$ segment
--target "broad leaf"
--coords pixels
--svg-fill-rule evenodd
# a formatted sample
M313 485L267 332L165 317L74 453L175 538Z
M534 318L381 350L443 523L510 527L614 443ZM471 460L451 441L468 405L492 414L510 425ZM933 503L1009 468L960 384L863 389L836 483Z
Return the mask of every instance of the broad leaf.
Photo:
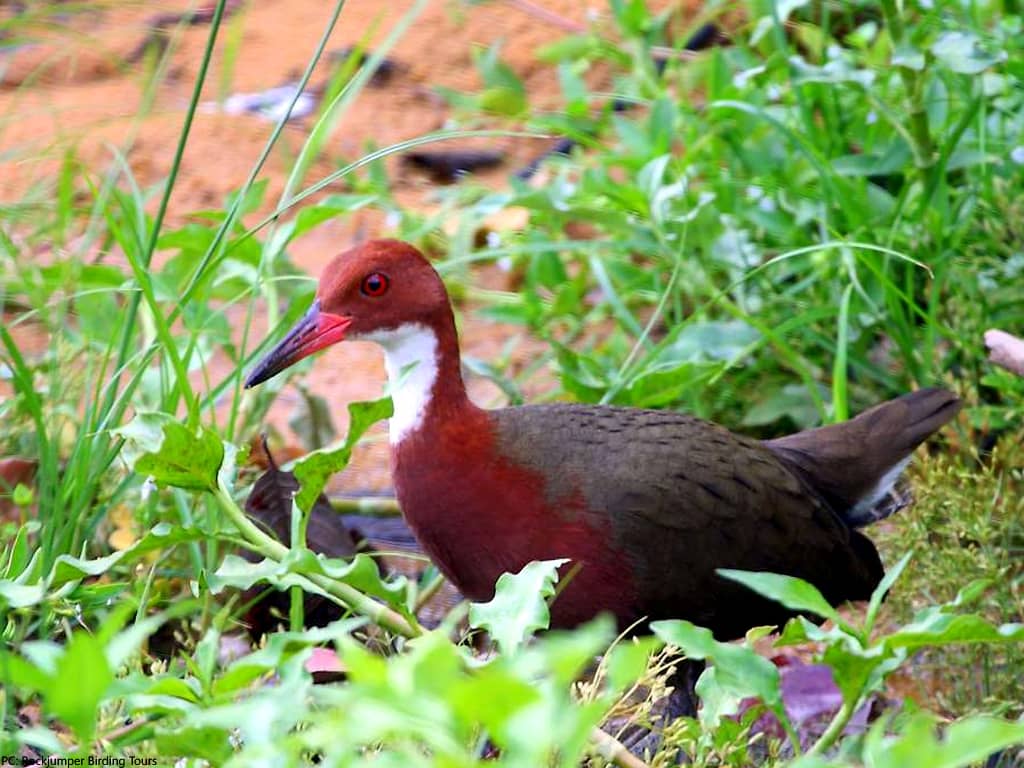
M725 691L740 697L756 696L771 708L781 703L779 671L771 662L747 647L716 641L710 631L684 620L652 621L651 630L668 644L679 647L689 659L709 660L716 667L715 678Z
M883 718L872 727L865 740L863 757L866 768L959 768L975 764L1007 747L1024 743L1024 723L1007 721L987 715L976 715L953 723L939 730L936 716L926 712L917 712L895 737L888 734L889 718Z
M101 701L114 679L114 674L109 665L101 641L86 631L75 632L57 662L55 674L43 696L46 710L69 725L82 744L92 740Z
M1013 623L994 626L976 614L956 615L942 612L941 607L936 606L926 609L917 615L914 621L884 639L884 645L889 649L904 648L911 649L924 646L977 643L1024 643L1024 623Z
M757 593L795 611L811 613L840 623L841 619L833 607L828 603L815 586L796 577L764 572L752 572L729 569L718 569L717 573L723 577L742 584Z

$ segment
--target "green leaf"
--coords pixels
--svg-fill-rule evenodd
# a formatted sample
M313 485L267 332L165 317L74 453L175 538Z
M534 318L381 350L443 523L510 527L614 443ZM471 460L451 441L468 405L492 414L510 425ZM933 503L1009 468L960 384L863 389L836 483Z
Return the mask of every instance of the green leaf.
M518 649L536 630L545 629L549 626L550 614L546 599L553 595L559 567L569 561L565 559L533 561L516 574L505 573L497 581L494 598L490 602L470 604L469 619L471 626L487 630L503 653L511 653Z
M348 407L350 422L348 433L344 442L339 448L316 450L294 464L293 472L300 486L294 500L304 514L309 514L315 501L322 492L330 476L342 470L349 462L353 448L369 427L375 423L392 415L393 407L390 398L383 398L375 401L350 403Z
M364 593L382 600L394 607L404 610L408 608L409 582L405 576L398 575L386 580L382 578L378 564L377 558L365 553L358 554L349 560L334 559L315 554L309 550L291 550L280 565L295 573L324 575L334 580L346 583Z
M781 702L779 673L775 665L747 647L719 642L714 639L711 631L683 620L653 621L650 628L656 635L667 643L680 648L691 659L706 659L715 665L715 679L726 692L740 697L757 696L769 707L773 707Z
M698 713L699 720L704 729L710 732L716 730L721 726L723 719L735 716L739 711L740 704L747 696L742 693L738 693L730 686L724 685L719 681L717 667L711 666L703 671L697 681L694 689L702 703Z
M194 679L185 680L171 677L165 677L154 680L151 686L145 690L145 695L152 696L170 696L192 703L200 703L200 692Z
M286 661L307 648L338 640L366 624L363 618L349 618L336 621L323 627L312 628L298 632L276 632L268 635L265 646L232 662L224 673L213 682L212 691L218 697L231 694L247 686L253 681L266 674L274 673Z
M864 650L852 638L840 637L833 635L821 658L833 670L833 678L845 701L850 706L855 706L862 696L880 687L884 675L899 666L904 658L904 654L894 655L888 654L877 645Z
M875 73L868 69L855 68L844 58L834 58L830 60L823 66L816 66L809 63L799 56L791 56L789 60L794 70L794 83L822 83L832 85L846 83L852 83L867 88L874 82Z
M199 529L175 526L165 523L158 523L151 531L136 542L133 546L105 557L91 560L76 558L69 555L60 555L45 582L49 589L55 589L67 583L101 575L117 564L127 564L136 561L149 552L166 548L175 544L206 539L210 539L210 533Z
M515 657L518 668L530 677L549 676L555 685L568 687L575 681L598 653L607 648L616 636L615 620L608 613L603 613L590 621L572 630L555 630L544 633Z
M537 60L549 64L560 62L574 63L600 51L600 40L592 35L568 35L534 49L534 55Z
M865 634L869 635L873 627L882 603L886 595L909 563L913 555L912 551L908 552L892 567L886 573L872 593L865 616Z
M488 88L479 95L479 106L483 110L497 114L512 117L519 115L526 109L527 104L524 93L511 89L502 87Z
M42 691L46 710L66 723L75 733L80 743L84 744L92 741L101 701L114 679L114 674L109 665L101 641L86 631L75 632L57 662L55 673L47 690Z
M663 643L652 635L647 637L626 639L612 647L606 655L604 661L607 679L607 688L614 693L619 693L635 683L645 672L652 655L661 649Z
M689 361L673 365L669 364L652 366L642 369L616 397L616 401L637 407L652 408L665 407L678 402L687 394L695 391L724 371L728 365L724 362L716 361L711 362Z
M901 41L893 50L891 61L892 65L918 71L924 70L925 65L925 57L923 53L911 43L907 41Z
M0 581L0 608L5 610L23 608L38 604L44 600L46 595L46 588L40 584L21 584L6 579Z
M5 579L16 579L24 573L32 559L32 549L30 545L30 536L38 531L40 527L38 521L29 521L20 526L14 537L5 544L4 553L6 560L2 574Z
M166 763L192 765L198 764L187 762L185 758L190 757L205 761L209 765L226 765L235 751L224 729L216 727L179 726L165 731L156 732L155 742L158 753L164 756Z
M926 646L957 644L992 643L1017 643L1024 642L1024 623L1013 623L994 626L981 617L973 614L955 615L943 611L944 606L932 606L919 613L915 620L882 640L888 649L904 648L910 649Z
M229 492L233 490L239 464L244 464L249 452L249 446L245 445L240 449L228 441L222 441L223 453L223 459L217 473L217 484Z
M34 495L33 490L28 486L22 483L18 483L15 487L11 496L11 500L14 505L21 507L28 507L33 503Z
M863 757L866 768L960 768L979 763L992 754L1009 747L1024 743L1024 722L1013 722L986 715L976 715L960 720L940 729L935 715L924 711L915 713L897 735L888 735L892 720L883 717L872 726L865 740Z
M978 36L970 32L960 31L943 32L932 45L931 50L938 60L955 72L968 75L976 75L1006 59L1006 53L1002 51L996 54L990 54L982 48Z
M831 164L834 171L841 176L853 177L884 176L900 173L912 162L912 153L908 144L901 137L896 137L882 147L870 152L840 156L832 160Z
M227 555L217 570L207 578L207 585L212 594L218 594L228 588L246 590L259 583L267 583L282 591L294 586L301 587L304 591L332 600L331 596L324 590L296 574L291 572L278 561L271 559L265 559L254 563L235 555Z
M841 623L841 619L835 609L828 603L815 586L796 577L764 572L752 572L729 569L717 569L717 573L723 577L741 584L759 594L796 611L807 612Z
M248 589L258 583L265 582L282 591L293 586L298 586L308 592L334 600L328 593L299 576L322 575L347 584L404 612L408 611L409 582L402 574L386 581L382 578L375 558L362 553L349 560L330 559L307 550L291 549L282 561L266 559L253 563L235 555L228 555L214 574L208 580L210 590L216 594L227 588Z
M218 473L224 458L224 445L214 431L201 425L195 433L165 413L145 413L137 416L128 424L112 432L126 439L125 455L134 471L140 475L153 477L158 484L191 490L216 490Z
M771 424L788 416L798 427L805 428L818 423L818 413L804 386L797 384L786 384L780 389L773 391L769 390L749 408L741 421L741 425L750 427Z

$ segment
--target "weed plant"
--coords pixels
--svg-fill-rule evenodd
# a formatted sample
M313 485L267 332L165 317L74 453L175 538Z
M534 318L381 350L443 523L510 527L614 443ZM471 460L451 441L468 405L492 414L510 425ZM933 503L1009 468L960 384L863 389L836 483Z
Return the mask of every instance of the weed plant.
M241 221L266 208L265 160L280 142L284 116L225 205L169 227L168 210L205 80L229 85L242 27L225 34L225 0L218 0L169 176L154 189L142 189L125 161L131 138L106 169L86 168L70 148L51 182L0 209L0 456L25 455L37 463L36 479L4 493L18 513L4 524L0 563L0 755L127 756L201 765L638 765L610 736L612 712L632 712L630 724L651 723L642 691L661 690L671 647L713 663L699 684L701 717L669 726L649 765L671 764L682 746L696 765L964 766L981 763L1024 740L1021 718L1021 381L987 366L980 334L987 326L1020 329L1023 318L1024 23L1015 3L709 3L693 26L716 20L729 44L684 57L676 19L635 0L611 0L609 17L539 53L564 93L561 109L541 114L497 47L476 53L482 91L445 94L455 109L456 128L376 150L314 182L309 173L380 59L416 19L425 2L414 3L364 65L339 69L271 214L248 228ZM264 311L272 328L288 328L308 304L313 285L288 259L293 242L324 222L367 205L393 212L398 234L442 255L438 264L481 317L513 322L550 344L550 355L523 371L476 363L513 401L548 363L556 375L547 397L687 410L764 436L837 419L914 386L945 384L961 391L969 404L950 454L920 471L919 501L882 532L891 574L865 610L839 614L808 584L767 574L729 574L749 587L827 622L791 621L778 642L799 645L828 668L842 699L822 731L811 733L785 709L780 671L759 652L768 629L754 630L743 644L721 644L687 621L661 622L648 640L622 640L600 619L573 632L543 634L556 567L541 562L503 579L493 602L469 607L469 623L496 639L499 653L489 660L454 640L464 607L429 632L415 618L422 584L381 574L373 558L319 559L306 548L305 525L314 499L369 425L388 414L388 401L353 405L346 441L311 454L294 466L300 483L288 545L269 537L241 511L248 484L237 471L286 377L248 394L240 382L263 348L253 342L254 316ZM513 179L499 192L464 183L441 195L440 215L405 210L396 202L381 159L423 143L514 132L562 134L580 142L573 155L544 162L541 183ZM242 591L261 583L292 593L289 627L239 659L220 653L237 624ZM851 736L846 729L855 713L903 673L926 690ZM317 593L346 607L350 616L323 629L304 626L302 592ZM515 291L479 291L469 264L500 260L518 281ZM525 210L527 225L478 242L483 223L510 210ZM145 111L175 49L172 42L148 60ZM307 83L344 6L341 0L325 11L325 31L301 79ZM37 12L3 21L8 42L29 34ZM338 667L347 680L314 686L310 670ZM218 44L229 47L220 72L209 71ZM118 526L132 532L123 547L106 544ZM350 191L310 199L343 178ZM600 72L612 72L611 85L595 91ZM578 681L603 652L597 675ZM756 730L763 716L779 728Z

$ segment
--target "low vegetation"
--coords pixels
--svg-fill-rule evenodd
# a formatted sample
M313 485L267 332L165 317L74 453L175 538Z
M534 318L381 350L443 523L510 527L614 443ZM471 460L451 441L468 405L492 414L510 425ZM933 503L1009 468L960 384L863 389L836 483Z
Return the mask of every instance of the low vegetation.
M154 189L141 188L120 156L107 168L85 167L71 147L49 184L0 209L0 461L0 633L0 756L112 757L181 765L640 765L624 748L651 726L661 738L645 742L648 766L673 765L682 750L697 766L1010 766L1024 741L1024 474L1022 463L1024 380L987 364L981 334L1024 326L1024 17L1015 3L709 3L691 27L636 0L612 0L606 18L538 53L562 86L561 108L542 112L496 47L478 54L479 93L444 93L456 115L449 130L370 152L323 179L310 179L311 161L327 152L334 127L420 9L417 3L364 63L340 69L278 200L269 202L262 169L284 122L223 207L166 223L169 203L207 69L195 85L169 179ZM820 620L752 630L745 643L723 644L686 621L660 622L649 638L619 638L601 618L573 632L543 633L557 572L546 562L505 578L491 604L456 607L431 631L416 616L436 577L397 577L366 552L346 560L315 557L305 545L305 522L330 473L344 470L355 442L390 410L388 400L352 405L348 437L299 461L291 541L282 545L246 517L247 454L287 376L249 393L240 385L259 354L256 313L287 329L307 306L314 283L290 263L290 246L315 228L366 206L387 211L391 232L435 255L465 315L515 324L550 350L522 368L506 359L468 362L515 403L546 381L546 398L682 409L764 437L838 419L914 387L944 384L965 397L964 415L912 472L917 503L876 529L890 574L869 605L835 611L809 584L765 574L731 573L749 587ZM382 159L434 141L516 133L568 136L578 143L570 155L548 157L533 180L513 178L499 192L468 179L438 191L439 212L412 211L398 203ZM657 711L666 673L679 652L712 662L698 685L700 717L664 724ZM291 595L282 628L231 652L256 585ZM340 604L349 614L325 627L306 627L302 597L309 592ZM706 22L723 29L724 43L690 55L683 42ZM478 288L476 266L489 262L508 272L509 290ZM164 78L173 43L147 56L152 89ZM213 13L205 65L224 27L222 0ZM482 630L496 641L496 655L479 651ZM324 42L343 9L327 9ZM791 691L802 674L812 693Z

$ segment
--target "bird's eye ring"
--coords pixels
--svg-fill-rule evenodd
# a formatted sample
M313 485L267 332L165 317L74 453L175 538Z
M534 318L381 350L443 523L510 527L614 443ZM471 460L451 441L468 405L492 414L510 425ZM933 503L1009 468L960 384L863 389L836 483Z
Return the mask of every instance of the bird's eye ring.
M387 292L390 282L388 277L382 273L378 272L374 272L363 278L360 287L361 292L366 296L375 298L383 295Z

